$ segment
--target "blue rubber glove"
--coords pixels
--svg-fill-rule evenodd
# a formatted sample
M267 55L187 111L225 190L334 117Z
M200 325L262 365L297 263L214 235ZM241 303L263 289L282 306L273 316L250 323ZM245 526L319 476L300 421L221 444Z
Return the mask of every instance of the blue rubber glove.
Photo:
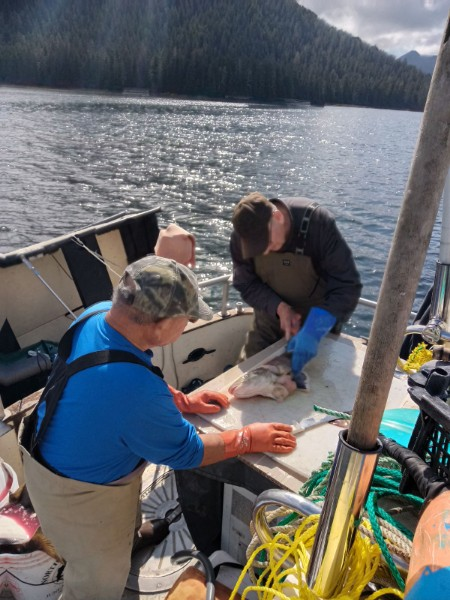
M287 346L287 351L292 353L291 360L292 373L294 380L299 376L306 363L316 356L320 340L330 331L336 322L336 318L326 310L318 307L313 307L310 311L303 326L299 332L291 338Z

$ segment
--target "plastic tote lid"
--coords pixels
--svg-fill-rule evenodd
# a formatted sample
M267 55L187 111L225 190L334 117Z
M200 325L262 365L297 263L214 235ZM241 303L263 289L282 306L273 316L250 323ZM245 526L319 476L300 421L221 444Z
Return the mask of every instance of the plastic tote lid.
M384 411L380 427L380 433L392 439L399 444L407 448L416 422L420 412L418 409L400 408L397 409L390 409Z

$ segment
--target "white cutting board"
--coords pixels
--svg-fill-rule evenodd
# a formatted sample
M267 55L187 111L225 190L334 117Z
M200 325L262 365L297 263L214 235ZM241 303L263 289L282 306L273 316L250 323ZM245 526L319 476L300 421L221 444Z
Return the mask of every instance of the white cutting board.
M221 430L239 428L254 422L280 422L293 425L307 417L318 416L312 405L343 412L352 411L366 348L362 340L343 334L339 336L328 336L321 341L318 355L308 363L304 371L308 374L310 382L310 392L296 391L281 402L259 396L250 399L236 400L227 389L245 373L265 363L284 352L285 344L282 340L255 356L231 369L203 386L202 389L212 389L227 394L231 401L230 408L213 415L200 415ZM273 459L287 467L302 479L306 479L327 458L328 452L335 452L339 434L342 428L326 423L297 434L298 446L292 453L287 455L269 454ZM405 381L394 378L387 404L388 408L404 407L409 400Z

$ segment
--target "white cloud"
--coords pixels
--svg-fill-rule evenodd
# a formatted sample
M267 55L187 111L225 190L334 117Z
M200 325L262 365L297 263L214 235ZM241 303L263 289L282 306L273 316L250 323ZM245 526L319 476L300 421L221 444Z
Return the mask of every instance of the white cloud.
M450 7L449 0L298 0L299 4L311 10L328 23L359 37L367 43L376 45L381 49L396 56L404 54L409 51L414 50L423 55L430 55L437 54L442 40Z

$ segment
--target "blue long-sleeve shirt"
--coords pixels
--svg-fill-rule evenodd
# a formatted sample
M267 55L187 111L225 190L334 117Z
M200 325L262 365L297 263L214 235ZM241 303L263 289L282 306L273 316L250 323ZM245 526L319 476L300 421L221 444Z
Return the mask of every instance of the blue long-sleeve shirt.
M184 419L175 405L167 384L159 377L141 365L123 362L91 367L72 376L67 384L39 449L44 459L61 474L77 480L101 484L109 483L130 473L142 459L158 464L165 464L176 469L185 469L199 466L203 458L203 444L194 427ZM85 354L105 349L123 350L134 354L151 365L152 351L143 352L134 346L105 321L106 311L91 317L81 324L75 334L68 363ZM84 314L102 309L108 310L112 303L104 302L89 308ZM38 414L38 429L43 418L44 406L40 406Z

